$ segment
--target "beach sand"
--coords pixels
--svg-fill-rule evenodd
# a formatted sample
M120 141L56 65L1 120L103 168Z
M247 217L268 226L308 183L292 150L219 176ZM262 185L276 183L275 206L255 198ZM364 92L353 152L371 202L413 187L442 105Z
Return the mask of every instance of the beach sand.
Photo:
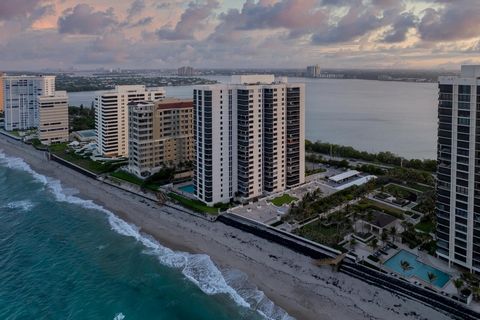
M441 320L450 318L439 312L416 301L412 301L375 287L341 273L334 273L328 268L320 268L313 265L311 259L281 246L218 222L212 223L172 209L160 206L82 175L55 162L46 160L44 153L0 135L0 148L6 155L21 158L40 174L60 180L63 186L78 190L78 196L84 199L89 199L111 211L124 220L139 227L143 233L151 235L163 245L175 250L207 254L221 270L230 269L240 270L248 276L248 281L260 289L277 305L285 310L292 316L298 319L338 320L349 319L430 319Z

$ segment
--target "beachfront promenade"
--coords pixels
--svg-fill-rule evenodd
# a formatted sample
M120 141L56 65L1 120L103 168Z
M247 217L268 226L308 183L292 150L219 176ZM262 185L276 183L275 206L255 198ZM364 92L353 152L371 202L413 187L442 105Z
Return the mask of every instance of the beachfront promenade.
M459 319L478 319L480 315L474 312L463 305L448 298L422 288L417 287L404 280L396 279L388 275L361 265L355 262L353 256L347 256L343 264L340 268L340 272L361 280L367 283L403 296L418 301L442 311L446 312ZM329 258L333 258L340 254L340 252L331 248L314 243L299 237L251 220L232 214L224 214L217 219L217 223L228 225L267 240L270 242L279 244L296 252L314 259ZM182 210L174 205L167 202L168 211L173 210L177 212L181 210L184 214L190 210ZM157 204L154 198L149 199L144 195L136 194L136 196L140 196L146 201ZM16 141L8 140L12 143L23 148L31 148ZM127 191L132 193L132 202L135 195L133 190ZM92 178L88 173L87 178ZM92 188L96 187L92 184ZM82 170L75 170L79 172Z

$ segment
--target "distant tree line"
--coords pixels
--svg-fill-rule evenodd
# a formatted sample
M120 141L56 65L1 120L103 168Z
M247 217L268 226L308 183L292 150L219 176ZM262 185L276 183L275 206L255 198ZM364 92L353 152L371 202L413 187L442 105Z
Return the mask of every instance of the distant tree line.
M313 152L330 155L330 154L341 157L357 159L371 162L375 162L395 166L400 166L407 168L432 172L436 172L437 163L435 160L427 159L422 160L418 159L406 159L393 153L388 151L376 153L372 153L357 150L350 146L345 146L318 141L316 142L312 142L308 140L305 140L305 150L308 152Z

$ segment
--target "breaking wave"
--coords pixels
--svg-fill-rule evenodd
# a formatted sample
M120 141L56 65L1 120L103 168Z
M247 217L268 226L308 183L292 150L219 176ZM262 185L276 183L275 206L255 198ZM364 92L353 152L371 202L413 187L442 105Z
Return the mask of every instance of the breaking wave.
M7 204L4 207L11 209L18 209L24 211L29 211L35 206L31 201L27 200L21 200L19 201L14 201Z
M220 294L226 294L240 306L254 310L267 319L283 320L292 319L284 310L274 304L264 293L248 282L247 275L237 270L226 270L222 272L206 254L193 254L175 251L162 245L150 236L141 233L138 227L123 220L110 211L90 200L81 199L62 187L60 181L40 174L33 170L23 159L6 156L0 149L0 164L12 169L21 170L30 174L39 182L43 184L54 196L57 201L78 205L84 208L97 210L106 214L112 230L122 235L134 238L146 247L145 253L156 256L161 264L181 270L182 274L201 289L205 293L209 295ZM124 315L120 313L115 318L123 319ZM25 202L23 208L33 204Z

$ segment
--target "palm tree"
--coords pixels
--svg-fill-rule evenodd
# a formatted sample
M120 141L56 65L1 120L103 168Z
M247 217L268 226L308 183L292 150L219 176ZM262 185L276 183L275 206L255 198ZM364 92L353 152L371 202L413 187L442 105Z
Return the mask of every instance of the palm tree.
M352 215L353 225L354 233L356 233L356 227L357 215L357 211L355 210L353 210Z
M387 241L388 237L388 230L383 230L381 234L381 238L382 242L386 243L385 242Z
M413 269L413 268L409 262L405 260L401 260L400 263L400 265L403 271L405 272L409 270Z
M427 272L429 273L427 274L430 284L434 283L432 282L435 281L437 279L437 275L431 272Z
M393 225L390 229L390 234L392 238L392 242L395 242L396 231L396 227L394 226Z
M459 293L462 288L464 284L464 281L460 278L458 278L454 280L453 283L456 288Z
M371 247L375 250L378 246L378 240L379 239L375 238L371 241Z
M471 288L474 298L478 301L480 298L480 287L476 286L472 287Z
M353 250L355 247L357 243L355 239L353 237L350 241L350 248Z

